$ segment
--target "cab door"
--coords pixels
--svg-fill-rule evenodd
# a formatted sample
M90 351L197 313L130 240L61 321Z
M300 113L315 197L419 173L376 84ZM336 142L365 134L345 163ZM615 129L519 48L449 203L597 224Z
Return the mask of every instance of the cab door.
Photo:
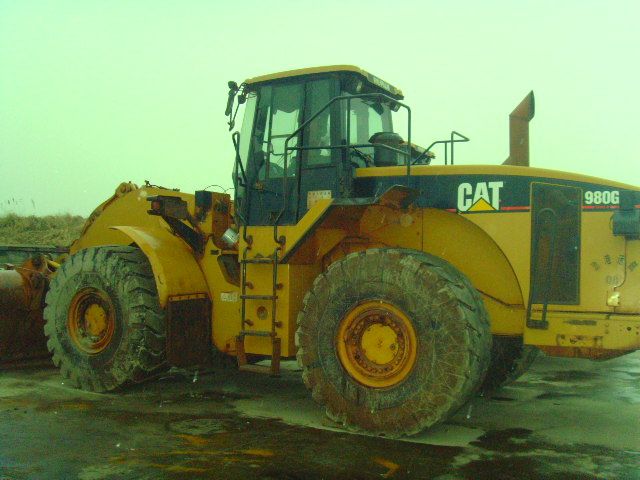
M339 148L344 142L340 137L340 113L341 106L339 102L335 102L327 108L322 110L333 98L339 95L339 85L336 78L324 78L305 82L305 101L304 116L305 120L310 119L317 113L322 112L303 129L302 143L299 190L297 197L297 219L299 220L318 199L343 197L350 188L351 180L351 175L343 170L344 158L343 148Z
M304 103L304 83L286 83L286 84L262 86L258 93L258 103L247 175L249 187L248 225L273 225L283 209L279 224L290 224L295 222L296 212L296 189L295 175L300 151L289 151L286 167L284 151L286 139L301 126ZM297 147L301 136L297 135L289 141L289 147ZM286 186L284 179L286 175Z
M248 224L252 225L295 224L306 212L316 198L333 198L345 195L351 184L351 175L342 169L344 148L330 148L341 145L339 120L340 104L336 102L322 112L303 129L289 140L286 167L285 162L285 145L287 138L299 129L304 122L326 106L331 99L339 94L338 81L334 76L323 79L316 79L262 86L258 91L258 101L247 170Z

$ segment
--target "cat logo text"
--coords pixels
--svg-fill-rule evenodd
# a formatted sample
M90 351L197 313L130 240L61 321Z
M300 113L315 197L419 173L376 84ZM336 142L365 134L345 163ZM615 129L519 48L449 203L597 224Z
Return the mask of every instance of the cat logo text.
M458 186L457 199L457 209L461 212L469 212L498 211L500 208L500 192L504 185L503 181L495 181L493 182L480 182L475 184L467 183L462 183Z

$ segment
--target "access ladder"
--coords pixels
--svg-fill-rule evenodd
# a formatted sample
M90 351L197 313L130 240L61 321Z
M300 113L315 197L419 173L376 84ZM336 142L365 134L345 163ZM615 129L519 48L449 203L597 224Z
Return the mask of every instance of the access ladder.
M282 326L281 322L276 320L277 301L278 297L277 291L283 287L277 281L279 254L281 248L280 244L275 248L272 255L267 257L259 255L249 257L253 241L252 237L246 235L246 225L243 235L246 242L241 261L241 328L239 333L236 337L236 352L239 369L243 371L249 371L259 373L267 373L273 376L279 376L280 372L281 348L281 338L277 336L276 328ZM245 337L268 337L271 341L271 365L262 365L252 364L248 362L245 346ZM247 277L247 265L271 265L272 272L272 285L271 294L262 295L247 293L248 290L253 290L255 286ZM247 317L247 300L259 300L271 302L271 321L269 330L253 329L255 322Z

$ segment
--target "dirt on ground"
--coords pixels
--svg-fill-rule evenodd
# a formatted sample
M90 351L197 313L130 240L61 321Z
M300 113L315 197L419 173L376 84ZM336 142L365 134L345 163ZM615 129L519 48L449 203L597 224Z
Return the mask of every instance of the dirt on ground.
M0 479L20 480L63 479L96 480L370 480L540 480L640 480L640 386L640 352L604 362L540 356L530 371L513 384L489 395L475 398L448 421L415 436L398 439L352 434L327 418L305 388L296 362L284 362L280 378L238 371L232 363L204 371L175 369L160 375L154 380L106 395L72 389L54 368L38 368L0 371Z
M81 216L67 214L44 216L21 216L14 214L0 215L0 245L16 245L20 244L58 246L69 246L79 235L86 219Z

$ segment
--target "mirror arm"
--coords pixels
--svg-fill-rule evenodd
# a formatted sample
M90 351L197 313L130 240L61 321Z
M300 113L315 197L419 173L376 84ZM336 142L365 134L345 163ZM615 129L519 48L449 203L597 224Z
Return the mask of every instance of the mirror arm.
M246 175L241 159L239 150L240 146L240 133L236 131L232 135L232 139L236 156L235 155L236 168L237 172L239 170L242 175L242 179L245 187L247 183L247 179Z
M245 102L239 100L235 112L232 116L235 97L239 92L242 86L239 87L236 82L231 81L227 83L229 87L228 98L227 103L225 111L225 116L229 116L229 123L230 129L229 127L230 132L233 128L235 123L235 114L237 114L238 108L240 104Z
M235 124L235 120L241 103L239 101L238 103L233 114L233 116L230 116L230 119L228 123L229 125L229 131L230 131L234 128Z

